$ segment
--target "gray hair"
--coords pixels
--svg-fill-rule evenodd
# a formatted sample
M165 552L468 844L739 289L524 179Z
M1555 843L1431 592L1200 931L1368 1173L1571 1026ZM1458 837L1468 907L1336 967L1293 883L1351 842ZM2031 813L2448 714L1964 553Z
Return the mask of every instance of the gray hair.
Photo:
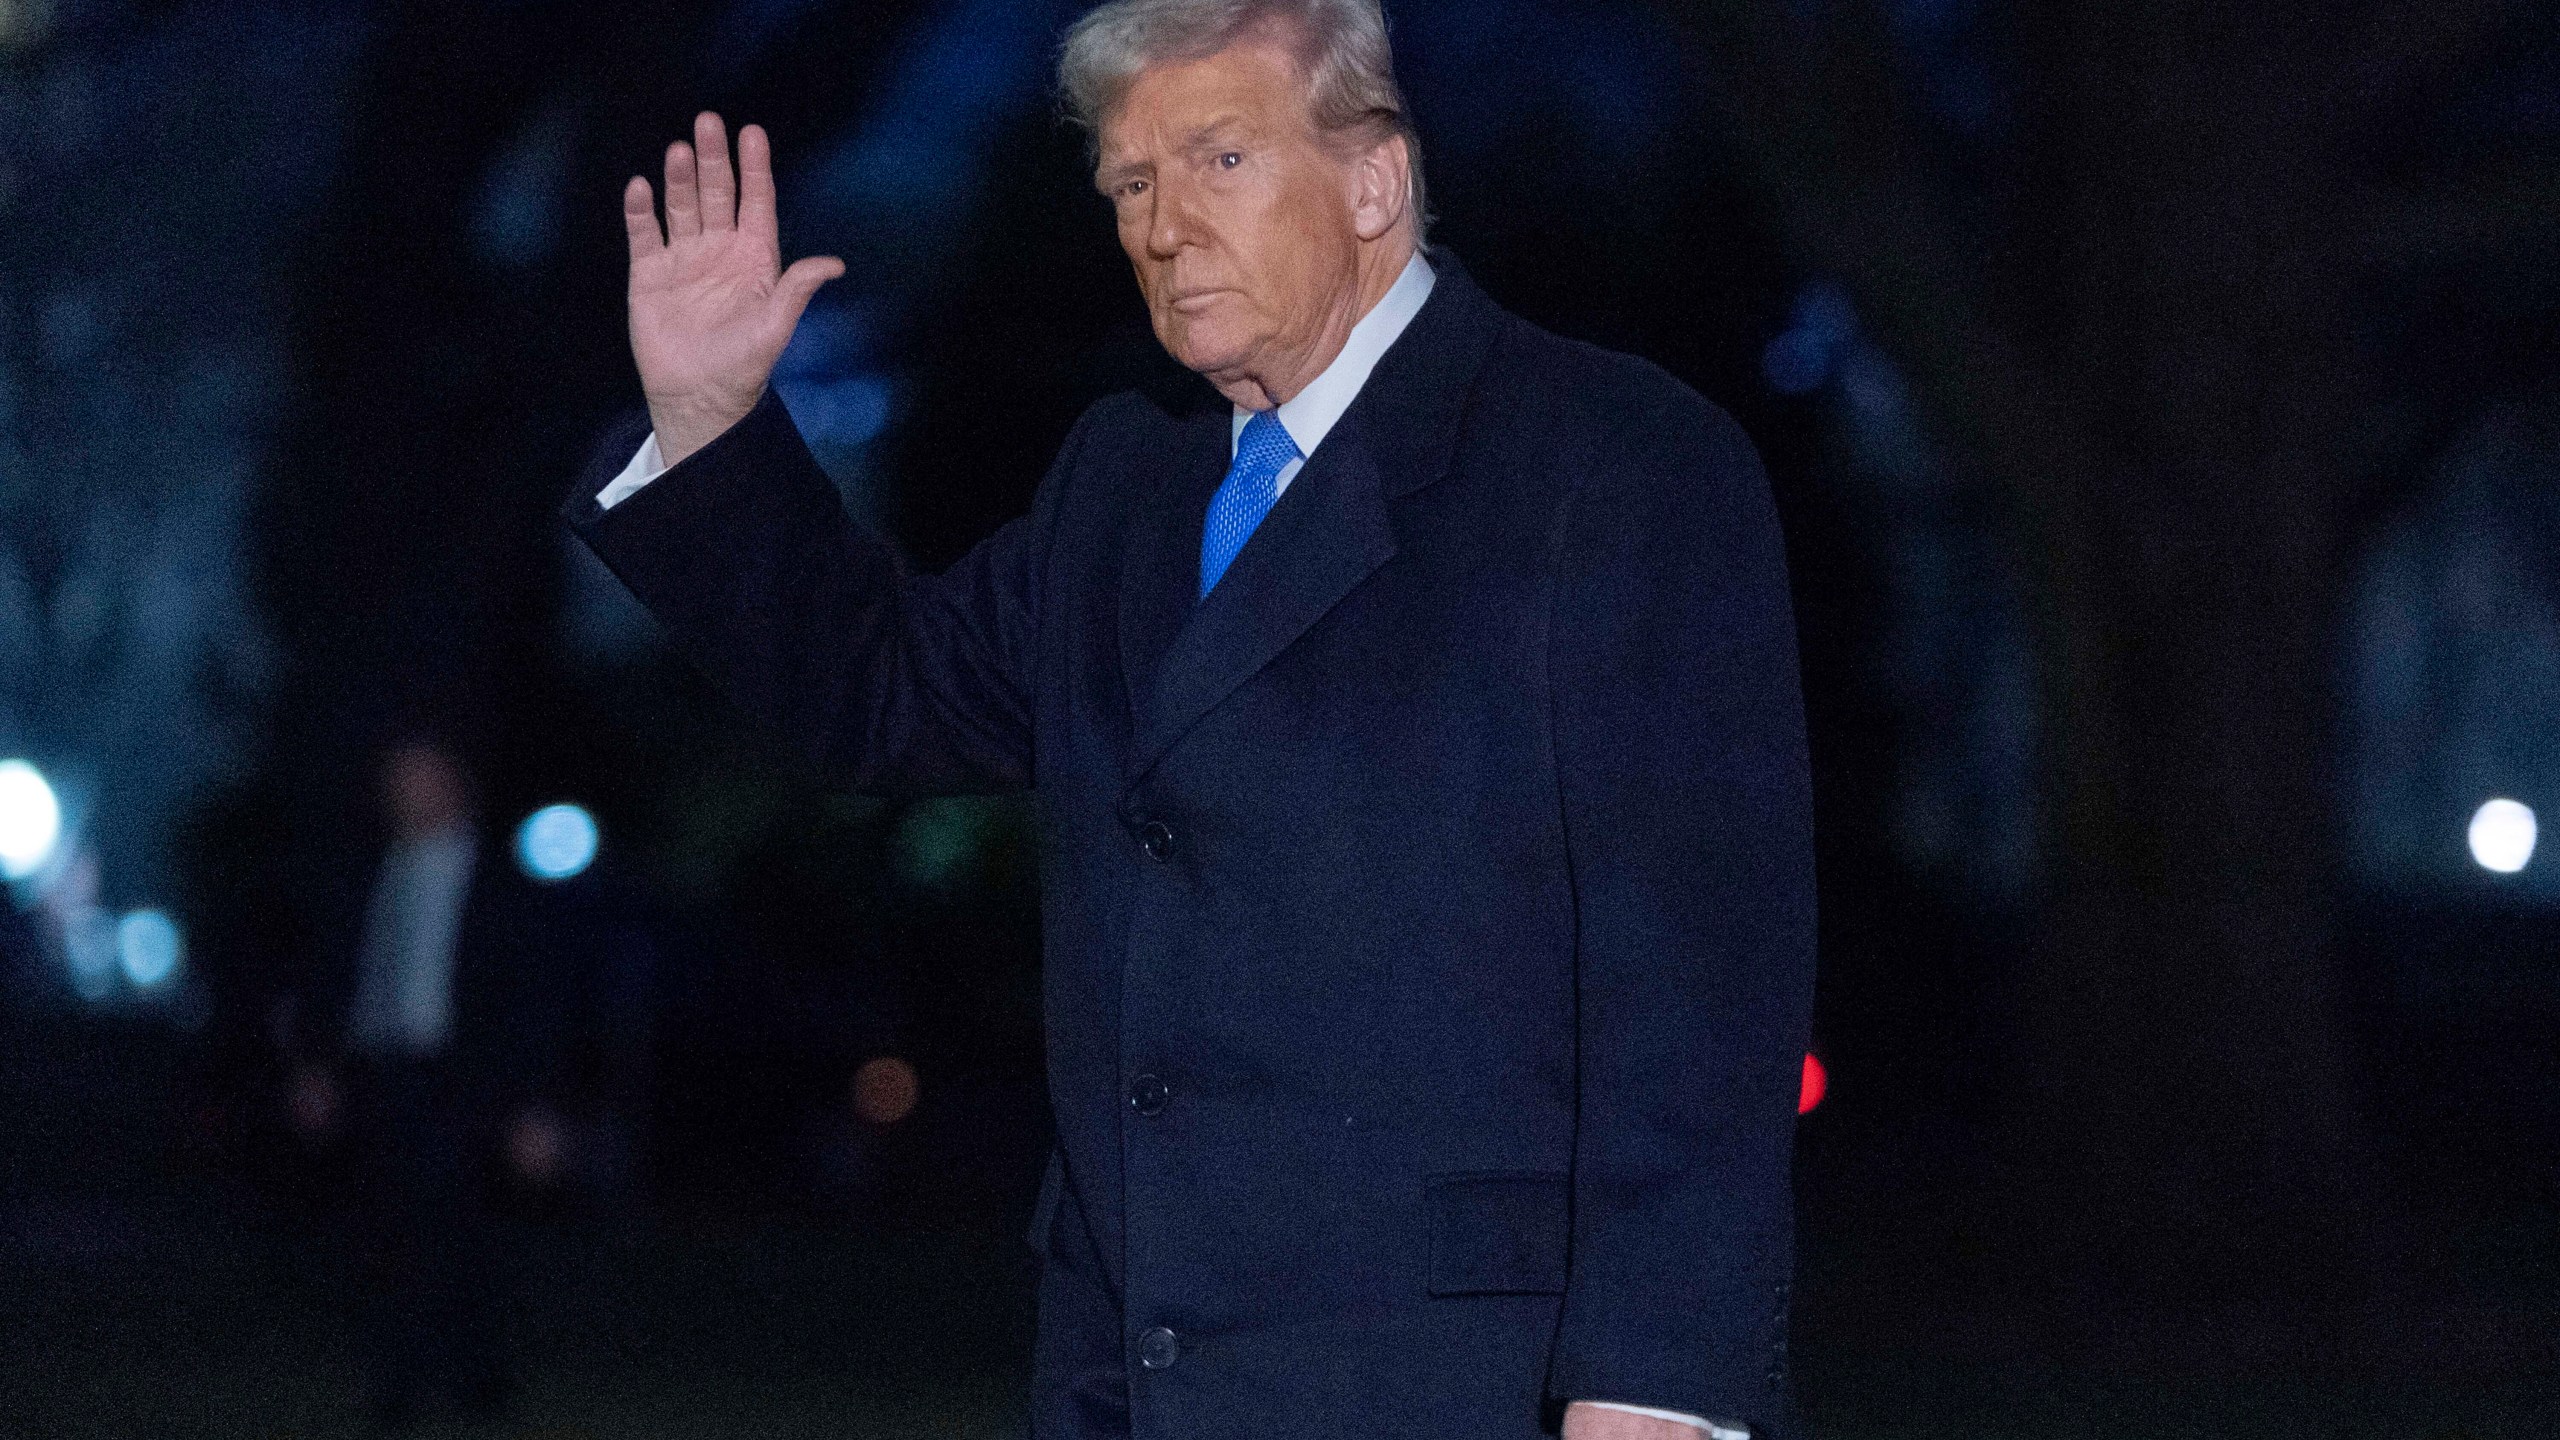
M1386 22L1378 0L1111 0L1083 16L1068 32L1061 50L1057 79L1067 114L1096 144L1102 124L1143 70L1157 64L1207 58L1261 27L1277 25L1296 50L1309 87L1309 113L1318 135L1362 149L1396 134L1405 138L1409 159L1409 207L1418 241L1428 222L1418 137L1394 75Z

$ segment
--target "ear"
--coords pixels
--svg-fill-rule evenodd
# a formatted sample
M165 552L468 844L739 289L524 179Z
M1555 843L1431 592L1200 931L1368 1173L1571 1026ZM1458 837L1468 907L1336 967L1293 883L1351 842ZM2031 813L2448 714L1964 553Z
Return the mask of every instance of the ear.
M1406 215L1410 206L1410 157L1407 142L1402 134L1393 134L1354 157L1351 174L1354 231L1363 242L1374 241L1389 233Z

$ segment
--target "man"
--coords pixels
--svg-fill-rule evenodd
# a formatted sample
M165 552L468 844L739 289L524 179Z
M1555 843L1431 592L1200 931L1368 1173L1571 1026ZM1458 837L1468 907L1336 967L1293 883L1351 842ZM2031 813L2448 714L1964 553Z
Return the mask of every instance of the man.
M1783 1432L1793 1098L1808 1020L1812 941L1808 787L1781 541L1753 449L1725 415L1650 365L1551 337L1498 309L1445 252L1422 253L1421 179L1376 0L1118 0L1077 24L1060 68L1159 339L1215 393L1105 399L1071 433L1031 508L940 577L913 577L847 517L764 380L830 258L779 268L768 142L746 127L734 170L717 116L667 153L663 234L645 180L628 187L631 335L654 432L621 475L592 474L571 502L571 522L746 711L853 785L893 793L1031 786L1041 799L1049 1077L1058 1132L1031 1238L1042 1257L1034 1432L1042 1437L1532 1437L1558 1421L1569 1440Z
M570 1080L573 1020L593 1018L571 1002L600 979L578 963L557 902L505 864L503 849L482 834L472 774L445 741L417 735L387 748L377 776L388 839L357 912L330 927L345 935L306 1003L320 1030L301 1039L308 1056L291 1080L285 1104L294 1127L315 1143L347 1132L366 1290L356 1314L376 1429L402 1429L441 1396L478 1413L502 1409L512 1385L503 1333L509 1281L488 1175L493 1169L528 1189L547 1190L562 1180L568 1157L563 1115Z

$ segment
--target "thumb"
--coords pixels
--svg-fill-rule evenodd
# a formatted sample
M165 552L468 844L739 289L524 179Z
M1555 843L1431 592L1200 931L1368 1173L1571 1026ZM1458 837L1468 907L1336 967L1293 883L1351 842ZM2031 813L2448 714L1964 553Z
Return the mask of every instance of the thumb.
M782 273L776 284L775 293L787 322L795 324L819 287L844 275L847 269L843 261L834 256L810 256L797 261Z

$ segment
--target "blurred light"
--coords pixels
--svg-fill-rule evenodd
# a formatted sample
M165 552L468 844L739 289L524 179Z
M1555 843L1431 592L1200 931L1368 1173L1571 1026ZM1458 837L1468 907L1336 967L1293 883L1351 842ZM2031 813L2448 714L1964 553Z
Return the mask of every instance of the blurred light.
M1783 332L1771 340L1764 351L1762 368L1766 379L1773 389L1786 395L1805 395L1820 389L1829 379L1831 368L1830 347L1818 336L1800 326Z
M922 889L948 892L968 881L976 872L997 815L989 797L957 796L924 801L912 806L900 820L892 838L892 858L903 881Z
M1762 365L1764 376L1773 389L1788 395L1809 395L1825 386L1839 370L1842 354L1858 336L1859 325L1855 307L1845 290L1831 281L1814 281L1801 289L1792 310L1789 328L1772 339L1764 350Z
M1821 1103L1827 1091L1827 1070L1813 1053L1808 1052L1803 1059L1798 1111L1799 1115L1809 1114Z
M2533 809L2508 798L2494 798L2482 804L2471 819L2467 838L2473 859L2484 869L2503 875L2522 871L2531 860L2538 841L2538 821Z
M83 1000L94 1003L106 1001L114 992L118 964L117 927L102 910L83 907L65 918L63 934L64 960L74 992Z
M878 1057L865 1062L858 1070L853 1080L853 1106L857 1116L866 1124L883 1127L898 1123L912 1113L920 1097L920 1078L911 1063L896 1057Z
M829 380L871 367L878 347L871 323L863 310L834 291L822 291L810 304L776 362L773 375L777 382Z
M526 270L541 264L557 251L564 227L565 196L575 155L576 111L562 99L556 99L537 113L483 176L469 222L475 257L485 264L505 270Z
M0 0L0 49L21 50L32 48L43 40L51 26L55 7L50 0Z
M1901 374L1881 352L1864 343L1847 346L1836 358L1837 377L1843 394L1858 411L1873 420L1892 422L1909 411L1908 385Z
M528 817L519 829L516 846L519 863L527 875L542 881L560 881L579 875L591 865L599 847L599 830L593 816L581 806L563 803L544 807Z
M870 443L887 427L893 407L893 396L887 381L874 375L858 374L825 379L777 380L775 387L791 410L795 422L816 442L851 449Z
M162 910L148 908L129 912L118 921L115 932L115 955L125 978L138 989L150 989L167 981L177 970L183 959L183 939L175 922Z
M53 788L33 766L21 759L0 760L0 878L19 880L33 875L51 859L60 836L61 810Z
M1845 289L1831 281L1816 281L1805 286L1797 298L1792 315L1792 326L1816 339L1826 350L1835 349L1857 336L1859 323L1855 307Z

